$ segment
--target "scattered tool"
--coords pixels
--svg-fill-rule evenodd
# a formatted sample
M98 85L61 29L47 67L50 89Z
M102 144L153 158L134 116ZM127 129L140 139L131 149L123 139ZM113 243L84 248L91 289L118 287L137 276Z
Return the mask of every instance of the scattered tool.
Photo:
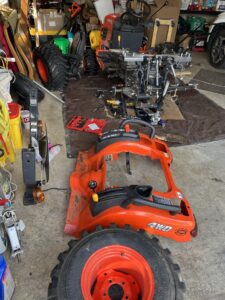
M106 123L106 120L103 120L91 118L91 119L80 116L74 116L67 125L67 128L73 130L80 131L97 134L100 135Z

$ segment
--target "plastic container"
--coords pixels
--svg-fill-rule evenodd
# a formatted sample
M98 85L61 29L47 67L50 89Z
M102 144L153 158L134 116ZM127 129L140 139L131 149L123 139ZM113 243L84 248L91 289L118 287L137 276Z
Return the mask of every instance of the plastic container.
M25 129L30 129L30 111L28 110L22 110L21 113L21 119Z
M102 33L98 30L95 30L91 31L89 36L91 48L95 50L97 48L100 46L101 34Z
M63 37L58 37L54 39L54 44L59 47L59 48L62 52L64 54L68 54L69 52L70 43L68 39Z
M22 134L21 125L20 110L21 106L16 103L10 102L12 103L8 103L9 110L10 124L9 134L14 145L15 149L20 149L23 147Z
M49 162L51 162L55 157L56 156L60 153L61 149L62 148L58 145L51 147L49 151Z
M15 286L12 275L3 255L0 255L0 300L11 300L14 292Z
M94 5L97 12L98 17L101 23L104 23L104 19L106 15L113 14L114 12L113 1L111 0L98 0L94 2Z

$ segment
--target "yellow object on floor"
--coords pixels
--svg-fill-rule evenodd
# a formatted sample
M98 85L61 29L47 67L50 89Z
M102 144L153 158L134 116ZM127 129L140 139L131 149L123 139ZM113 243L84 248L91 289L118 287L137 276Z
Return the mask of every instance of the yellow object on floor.
M21 125L20 110L21 108L19 104L15 103L11 102L13 103L8 103L9 108L9 112L10 122L9 120L10 125L9 134L14 145L15 149L20 149L23 147L22 134Z

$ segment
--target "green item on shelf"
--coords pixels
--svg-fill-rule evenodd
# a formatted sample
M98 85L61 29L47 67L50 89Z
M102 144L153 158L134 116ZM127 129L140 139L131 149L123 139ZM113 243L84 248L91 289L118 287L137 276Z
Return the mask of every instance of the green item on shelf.
M59 47L59 48L62 52L64 54L68 54L69 52L69 40L66 38L62 37L58 37L54 39L54 44Z
M189 26L190 31L204 31L204 25L206 21L205 18L201 17L191 16L189 16L187 20L187 22Z

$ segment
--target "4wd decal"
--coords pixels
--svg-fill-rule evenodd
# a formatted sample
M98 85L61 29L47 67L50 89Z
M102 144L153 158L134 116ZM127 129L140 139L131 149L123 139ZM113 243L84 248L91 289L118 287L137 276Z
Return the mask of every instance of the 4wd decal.
M154 229L166 232L170 231L172 228L173 227L169 226L153 222L154 223L149 223L147 226L151 227L149 228L154 228Z

